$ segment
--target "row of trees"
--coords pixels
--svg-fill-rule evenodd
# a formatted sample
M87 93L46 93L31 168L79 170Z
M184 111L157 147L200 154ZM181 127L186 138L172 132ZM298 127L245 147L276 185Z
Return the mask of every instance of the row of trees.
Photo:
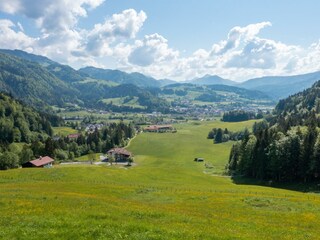
M238 174L258 179L282 182L294 181L305 182L314 180L320 178L320 132L319 134L320 120L319 116L320 110L320 81L318 81L312 87L297 94L291 96L286 99L279 101L275 109L275 117L271 118L269 122L269 127L265 122L255 123L252 134L246 135L242 141L235 144L232 148L227 169L232 174Z
M66 160L81 156L90 152L106 152L111 148L115 146L125 146L128 140L135 135L135 129L133 124L115 123L109 124L100 130L96 129L94 132L86 134L80 134L77 139L72 140L67 137L53 137L53 130L51 125L58 126L64 123L62 119L56 116L39 112L14 99L10 96L6 94L0 93L0 169L14 168L30 160L41 156L48 155L58 160ZM26 143L23 145L20 143Z
M45 141L38 140L34 141L30 144L25 144L21 150L15 148L13 144L3 148L0 152L0 169L14 168L26 162L39 157L47 155L59 161L63 161L72 160L76 157L92 153L97 153L101 152L105 153L112 148L116 146L121 147L125 146L130 138L132 138L135 134L135 127L131 124L126 124L122 123L112 123L100 130L97 129L93 132L85 135L81 134L75 139L71 139L67 137L52 138L48 136Z
M278 121L277 124L268 127L264 122L256 123L254 133L245 135L242 141L234 144L231 151L227 168L230 174L242 175L248 177L255 178L261 180L271 180L279 182L297 181L302 182L310 181L320 177L320 136L318 128L320 125L320 119L311 113L308 118L303 120L309 124L302 126L288 126L288 121Z
M213 141L215 144L229 141L230 140L235 141L242 140L244 136L249 134L249 133L248 129L244 129L243 131L233 132L229 131L226 127L224 130L220 128L213 128L208 134L207 138L209 139L213 139Z
M222 121L227 122L236 122L245 121L253 119L259 119L263 118L263 116L261 112L257 113L240 110L235 110L233 111L225 112L222 118Z

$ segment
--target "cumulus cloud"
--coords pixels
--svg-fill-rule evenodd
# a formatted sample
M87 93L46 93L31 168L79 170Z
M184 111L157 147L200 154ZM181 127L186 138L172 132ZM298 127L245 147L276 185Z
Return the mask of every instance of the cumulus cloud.
M36 43L36 39L30 37L23 33L21 30L19 32L19 26L15 24L11 21L6 19L0 19L0 44L1 48L15 49L17 48L28 51L32 51L32 46L33 48L35 41Z
M168 63L175 58L177 58L179 55L178 51L174 51L173 49L169 48L167 39L160 35L156 33L157 34L147 35L145 36L143 41L136 41L135 45L136 45L128 57L128 61L132 64L143 66L148 66L155 63L160 64L158 63L164 62Z
M133 9L128 9L108 17L104 22L98 23L91 29L80 29L77 25L80 18L85 18L90 14L90 10L100 6L106 0L16 0L0 1L0 11L10 14L18 14L33 19L41 33L36 37L30 37L19 22L14 22L7 19L0 19L0 48L20 49L37 54L44 55L62 63L70 64L75 67L90 65L102 67L108 64L110 60L117 65L113 67L128 71L138 71L159 78L172 78L178 80L192 79L206 74L217 75L236 80L241 80L266 75L281 75L296 74L320 70L320 40L308 47L304 47L286 44L272 39L266 39L259 36L260 32L267 27L272 27L271 23L266 21L232 28L221 41L212 44L210 49L199 49L188 56L181 56L179 50L170 47L169 40L158 33L149 33L142 38L137 37L147 19L147 14L143 11L139 12Z
M119 39L127 39L134 38L139 31L143 25L144 21L148 18L144 11L137 12L133 9L127 9L121 13L112 15L111 19L107 19L103 24L96 24L93 29L88 33L86 45L86 49L93 54L97 56L106 55L110 55L111 51L109 45Z
M227 52L227 51L235 48L238 47L242 40L243 41L249 41L252 39L264 28L273 25L269 22L262 22L255 24L251 24L245 27L240 27L238 26L231 29L228 34L227 40L223 40L218 44L214 44L212 48L212 54L223 54Z
M8 1L0 1L0 11L2 11L11 14L21 14L31 19L35 19L38 25L42 31L47 32L58 31L65 30L74 26L77 22L78 17L83 17L87 16L87 9L91 9L97 7L102 4L104 0L57 0L54 1L50 0L12 0Z

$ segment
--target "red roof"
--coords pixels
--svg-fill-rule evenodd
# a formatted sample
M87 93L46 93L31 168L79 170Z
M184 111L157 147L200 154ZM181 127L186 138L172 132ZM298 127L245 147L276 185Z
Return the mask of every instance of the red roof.
M47 156L43 157L41 157L38 159L30 161L30 163L36 166L37 167L38 167L54 162L54 159L51 158Z
M108 153L111 154L113 153L118 154L129 156L133 155L132 154L132 153L123 148L114 148L110 150L109 149Z
M66 137L71 138L77 138L81 135L79 134L70 134Z

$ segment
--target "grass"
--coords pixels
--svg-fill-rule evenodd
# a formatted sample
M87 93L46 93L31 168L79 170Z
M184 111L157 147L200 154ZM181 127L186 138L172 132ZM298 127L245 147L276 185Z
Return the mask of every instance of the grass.
M85 155L75 158L76 161L82 162L86 162L90 161L90 159L91 155L90 157L88 153L87 155ZM95 153L94 155L95 155L94 159L96 160L94 161L100 161L100 155L104 155L101 153Z
M126 101L127 97L121 97L119 98L107 98L102 100L103 103L108 104L112 103L113 105L120 106L126 106L136 108L145 109L146 107L140 105L138 101L139 100L138 97L134 97L131 99L127 100Z
M72 128L68 127L53 127L54 133L55 135L64 136L68 136L66 135L78 133L78 131Z
M235 131L252 125L253 121L239 123L205 122L198 124L192 122L175 126L179 132L159 134L144 133L136 137L127 148L135 154L136 166L131 168L98 166L57 166L51 169L19 169L0 172L0 206L1 210L0 227L0 239L144 239L318 239L320 232L320 197L315 194L250 185L235 185L230 178L203 173L205 164L192 161L194 157L202 157L213 165L216 173L221 173L228 158L231 143L213 145L211 140L206 139L208 131L214 127L223 127Z

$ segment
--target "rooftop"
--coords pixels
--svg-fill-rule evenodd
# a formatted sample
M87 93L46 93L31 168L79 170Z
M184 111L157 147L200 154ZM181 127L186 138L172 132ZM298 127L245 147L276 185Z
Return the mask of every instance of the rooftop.
M123 148L114 148L110 150L109 149L108 153L122 154L123 155L130 156L133 154L127 150Z
M37 159L31 161L29 162L38 167L41 166L54 162L54 159L53 159L48 156L44 156L46 157L41 157Z

